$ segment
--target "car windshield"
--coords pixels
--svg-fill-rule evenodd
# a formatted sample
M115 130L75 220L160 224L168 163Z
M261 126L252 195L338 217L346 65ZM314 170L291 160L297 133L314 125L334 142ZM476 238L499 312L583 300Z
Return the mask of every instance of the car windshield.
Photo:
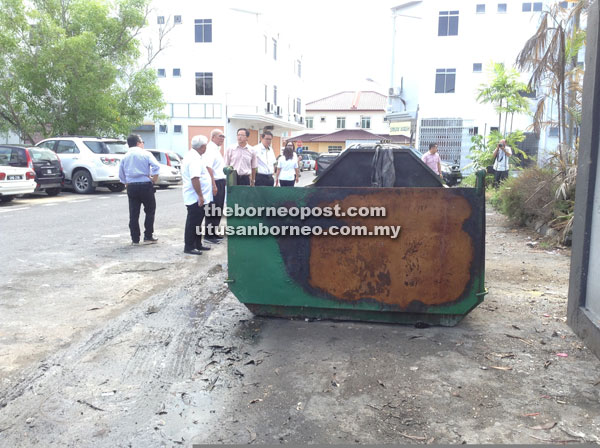
M128 146L126 142L122 141L115 141L113 142L105 142L107 146L109 149L110 153L115 154L126 154L128 150Z
M171 161L174 161L181 162L181 161L180 157L177 154L170 152L169 151L168 155Z
M84 141L84 144L93 152L97 154L109 154L110 152L109 148L104 142L98 141Z
M25 155L24 156L25 151L20 149L0 147L0 166L26 167L27 167L27 161Z
M57 155L52 151L46 149L40 148L29 148L29 152L33 161L36 162L51 162L59 159L58 158Z

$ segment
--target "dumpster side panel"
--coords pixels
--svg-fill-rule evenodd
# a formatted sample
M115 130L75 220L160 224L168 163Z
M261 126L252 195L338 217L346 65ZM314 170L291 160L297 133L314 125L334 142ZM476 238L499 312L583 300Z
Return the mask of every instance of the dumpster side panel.
M230 288L239 299L255 312L268 315L318 317L411 323L418 321L447 325L454 324L483 299L483 229L481 224L484 213L483 197L471 189L396 188L387 189L323 187L318 189L229 187L228 192L228 206L241 208L254 207L338 207L342 211L352 207L383 207L387 212L385 217L312 217L304 219L276 216L231 216L227 224L239 234L229 235L228 243ZM262 231L294 225L329 230L333 227L354 226L372 233L377 226L400 226L400 237L393 239L387 236L246 236L250 228L262 226Z

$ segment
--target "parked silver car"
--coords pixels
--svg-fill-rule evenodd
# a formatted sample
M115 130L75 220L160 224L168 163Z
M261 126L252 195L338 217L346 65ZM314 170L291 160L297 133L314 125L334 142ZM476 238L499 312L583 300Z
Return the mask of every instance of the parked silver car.
M160 170L158 180L156 185L162 189L167 188L172 185L180 184L182 179L181 172L181 158L174 152L169 150L153 149L147 150L154 155L160 165Z

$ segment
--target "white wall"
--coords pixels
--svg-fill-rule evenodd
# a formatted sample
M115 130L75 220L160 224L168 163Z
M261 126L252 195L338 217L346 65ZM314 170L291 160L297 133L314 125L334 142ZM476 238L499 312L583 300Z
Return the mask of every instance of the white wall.
M288 110L288 98L303 98L303 80L294 72L296 60L302 60L302 56L292 43L299 38L295 33L285 34L270 20L268 10L252 11L242 2L192 2L181 0L155 0L151 2L152 11L149 17L149 26L144 30L143 41L154 37L154 47L158 45L156 37L158 32L157 16L162 16L172 24L174 15L182 15L182 23L178 25L167 35L168 47L160 53L152 63L153 69L166 69L166 77L158 80L168 106L165 111L171 115L171 103L220 105L220 112L213 117L201 118L171 118L156 124L156 147L175 150L182 144L188 146L187 126L226 126L226 114L265 114L265 83L268 87L268 101L273 102L273 84L278 86L278 105L282 107L281 119L295 123L292 111ZM195 72L213 72L213 96L195 95ZM195 43L195 19L212 19L212 43ZM273 59L273 37L278 41L277 60ZM159 134L159 124L168 124L168 134ZM174 125L182 125L183 134L173 134ZM176 78L172 76L173 67L181 69L181 77ZM235 142L235 135L227 135L226 144ZM281 135L281 125L279 131L275 130L275 135ZM265 53L265 34L268 45ZM235 5L242 11L234 10Z
M337 127L337 117L345 117L345 129L352 130L361 129L361 119L363 116L371 118L371 127L363 130L377 134L389 134L389 124L384 121L385 111L330 111L306 110L306 117L313 117L313 129L306 129L306 132L327 134L342 130ZM325 122L321 122L321 117L325 117Z
M424 0L412 6L398 10L396 16L396 48L393 85L398 88L402 77L404 82L404 97L407 101L407 109L412 110L419 108L419 120L425 118L461 118L472 121L473 125L478 127L480 134L494 126L498 127L498 116L491 105L481 105L476 102L477 88L491 79L489 68L492 62L503 62L507 68L512 67L527 39L532 36L538 24L539 13L522 11L522 0L503 0L507 5L507 13L497 13L498 1L490 2L483 0ZM438 36L439 11L459 11L458 36ZM456 69L456 84L455 93L435 93L436 69L451 68ZM524 115L514 115L513 129L525 130L531 123L531 117ZM481 73L473 73L473 63L481 63L484 69ZM486 4L486 11L482 14L476 13L476 4ZM522 75L522 81L527 82L529 77ZM549 5L549 1L545 0L543 5Z

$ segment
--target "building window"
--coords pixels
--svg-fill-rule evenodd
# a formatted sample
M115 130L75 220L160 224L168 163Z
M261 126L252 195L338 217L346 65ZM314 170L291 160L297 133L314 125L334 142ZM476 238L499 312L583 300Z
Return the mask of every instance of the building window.
M455 89L456 69L436 69L435 93L454 93Z
M476 7L476 13L481 14L485 13L485 4L477 4Z
M157 69L157 75L159 78L163 78L166 77L166 70L161 68Z
M340 145L329 145L328 148L328 152L333 153L338 153L342 151L342 146Z
M473 72L482 72L482 63L473 63Z
M300 60L296 60L296 73L298 77L301 77L301 62Z
M181 69L179 68L173 68L172 76L175 77L181 77Z
M440 11L439 13L438 32L438 36L452 36L458 34L458 18L459 11Z
M160 25L165 24L165 17L163 16L157 16L157 25L158 23Z
M168 131L167 125L159 125L159 133L167 133Z
M529 12L533 9L532 8L531 2L525 2L523 3L522 4L522 12Z
M312 129L313 127L313 117L306 117L306 128L308 129Z
M296 112L299 116L301 113L301 100L302 99L298 98L296 100Z
M212 42L212 19L195 19L195 42L203 42L207 43Z
M174 133L179 134L183 133L182 132L182 126L180 125L174 125Z
M175 15L174 18L174 24L181 24L182 22L182 16L180 15Z
M195 72L196 91L196 95L213 95L213 72Z
M533 5L533 10L534 12L538 12L542 11L542 2L534 2Z
M267 102L268 100L268 86L266 85L264 85L264 101Z
M548 131L548 137L558 137L559 135L559 128L555 126L554 127L550 127Z
M273 39L272 38L273 42L273 59L276 60L277 60L277 40Z
M326 117L325 116L321 116L320 118L320 122L323 123L327 122L326 121Z
M568 2L566 1L561 1L560 3L559 1L559 6L562 8L566 9L568 6Z
M371 117L366 116L362 116L361 119L361 128L364 129L370 129L371 127Z
M497 8L497 12L500 13L506 13L507 11L507 4L505 3L498 3Z
M337 121L336 128L339 129L345 129L345 117L337 117Z
M277 105L277 86L273 86L273 104L276 105Z

